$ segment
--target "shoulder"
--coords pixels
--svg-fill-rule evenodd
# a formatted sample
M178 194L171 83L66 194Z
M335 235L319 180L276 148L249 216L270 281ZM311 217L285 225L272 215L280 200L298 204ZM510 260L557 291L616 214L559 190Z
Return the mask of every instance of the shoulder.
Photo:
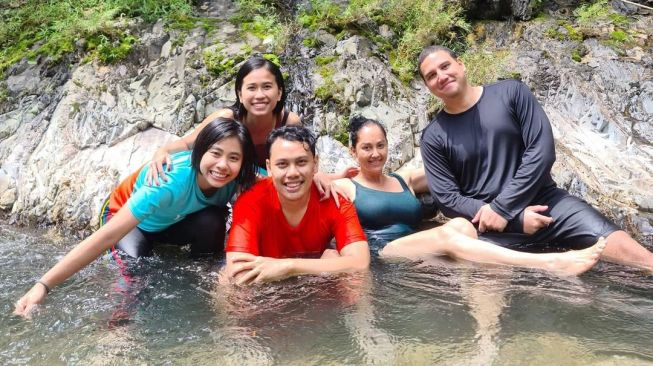
M209 122L212 121L217 118L234 118L234 111L229 108L223 108L213 112L206 117L205 120Z
M266 199L273 194L275 194L273 185L271 179L267 178L255 184L249 189L242 193L237 200L236 204L240 206L245 205L250 209L256 207L264 205L270 202L270 199Z
M342 190L345 195L346 195L348 199L352 201L355 200L355 186L351 180L352 179L346 178L339 178L341 179L334 180L333 183L335 186Z
M529 87L521 81L514 79L507 79L499 81L484 86L485 90L488 94L493 94L508 95L512 97L522 94L531 94Z
M301 119L297 114L293 112L289 112L288 118L286 124L289 125L302 125L302 123Z
M422 138L421 136L422 143L427 144L433 143L437 141L444 132L440 123L442 116L441 111L432 119L430 123L426 126L422 132Z

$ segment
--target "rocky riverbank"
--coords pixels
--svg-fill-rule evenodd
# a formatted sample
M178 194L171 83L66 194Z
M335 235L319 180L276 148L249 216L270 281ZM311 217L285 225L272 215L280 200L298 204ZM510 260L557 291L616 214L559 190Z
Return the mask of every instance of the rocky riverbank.
M342 143L343 126L350 114L357 113L380 119L390 128L390 169L419 164L419 135L429 120L435 104L420 81L404 82L397 77L378 41L353 32L338 34L298 27L291 29L287 45L280 53L269 40L246 35L228 19L236 12L230 1L210 1L199 5L196 12L213 23L212 31L199 25L186 31L167 27L161 21L151 25L137 21L124 25L140 39L125 60L109 65L70 58L54 64L43 58L21 61L7 69L3 83L7 96L0 104L0 206L14 222L27 222L78 229L94 228L102 201L122 178L148 160L157 147L185 133L211 112L234 101L231 73L213 74L207 61L214 54L222 65L229 59L237 61L250 52L277 52L288 78L289 106L322 136L319 147L323 169L338 169L353 163ZM593 24L585 30L573 11L576 4L554 3L535 19L532 3L522 1L486 14L498 18L513 16L517 21L475 21L469 36L477 53L501 58L501 75L519 78L528 84L544 106L554 128L558 158L553 170L558 183L596 206L648 242L653 236L653 152L653 66L652 49L653 17L640 7L616 4L628 20L625 44L610 39L618 35L612 22ZM374 31L382 37L394 37L390 29L382 26ZM479 17L477 6L468 6L470 16ZM579 29L584 32L579 38L573 31Z

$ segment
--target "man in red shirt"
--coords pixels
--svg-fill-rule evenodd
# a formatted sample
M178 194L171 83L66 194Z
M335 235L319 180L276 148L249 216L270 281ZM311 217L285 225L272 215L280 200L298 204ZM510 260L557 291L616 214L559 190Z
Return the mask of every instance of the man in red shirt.
M349 201L341 201L339 209L333 200L320 201L320 195L313 182L313 177L317 171L317 158L315 154L315 138L309 130L300 126L285 126L271 132L267 140L269 158L266 163L270 178L263 180L242 195L235 203L233 221L226 248L227 258L225 273L229 279L239 284L246 284L268 282L303 274L317 274L361 271L368 268L370 259L369 248L354 207ZM333 237L336 243L336 251L328 249Z

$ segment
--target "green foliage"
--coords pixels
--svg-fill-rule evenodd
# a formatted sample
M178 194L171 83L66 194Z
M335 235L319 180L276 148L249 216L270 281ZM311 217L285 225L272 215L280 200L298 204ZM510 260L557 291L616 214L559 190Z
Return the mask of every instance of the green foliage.
M335 97L342 92L344 88L340 85L335 83L333 79L336 69L331 65L325 65L318 68L318 72L322 79L322 84L315 89L315 96L323 101L332 100L338 102Z
M86 43L86 50L89 51L89 56L94 57L107 64L113 63L123 59L128 55L137 40L134 36L129 35L122 32L117 32L112 35L108 35L101 33L90 37Z
M206 50L203 53L203 59L206 69L213 77L225 76L229 77L235 74L234 66L238 63L244 60L243 56L236 55L235 57L230 57L222 51L226 48L224 44L221 44L212 49Z
M332 134L333 138L338 141L345 146L349 146L349 138L348 127L349 123L347 117L342 117L339 122Z
M579 30L565 20L560 20L556 22L556 27L552 27L545 30L545 35L550 38L555 39L561 41L571 41L582 42L584 35Z
M263 57L274 64L279 67L281 67L281 63L279 57L275 54L269 53L265 53L267 54L263 54Z
M337 56L324 56L320 55L316 57L315 60L316 65L321 66L323 66L331 63L337 59Z
M287 42L290 30L288 25L282 21L277 9L278 5L269 0L236 0L237 13L229 20L234 24L239 25L241 30L249 33L262 40L271 39L274 52L282 52Z
M347 5L339 5L329 0L310 0L309 5L301 11L298 20L301 25L313 31L323 29L334 34L341 34L345 31L362 34L374 41L382 52L390 51L389 58L392 69L404 82L414 79L417 66L416 59L422 48L432 43L439 43L459 50L463 45L460 35L469 31L469 26L462 16L462 8L455 2L446 2L442 0L350 0ZM378 35L379 25L386 25L396 34L396 40L388 40Z
M307 47L312 48L316 48L318 47L320 43L318 39L312 37L308 37L303 39L302 44Z
M573 61L580 62L582 59L582 55L580 50L578 49L580 48L573 48L571 52L571 57Z
M87 49L97 52L97 56L108 62L114 62L128 53L136 39L122 32L123 38L115 36L121 23L120 19L138 16L149 22L162 18L168 22L175 17L182 17L191 14L191 0L66 0L58 1L24 0L14 2L3 1L0 11L0 74L10 65L26 57L32 59L39 55L45 55L54 60L60 59L62 55L75 51L78 40L97 38L104 34L108 39L104 43L99 42ZM102 44L103 51L97 49Z
M629 36L625 31L621 30L614 30L616 31L611 32L609 36L610 40L611 40L618 43L623 43L629 40Z
M460 58L466 67L466 75L469 81L475 85L481 85L493 82L499 79L511 77L511 75L504 67L504 63L510 52L504 50L492 51L488 51L483 48L468 51L460 56Z
M595 26L599 22L603 22L608 20L611 12L611 8L607 0L600 0L596 2L589 4L583 4L573 12L576 15L579 25L584 26Z

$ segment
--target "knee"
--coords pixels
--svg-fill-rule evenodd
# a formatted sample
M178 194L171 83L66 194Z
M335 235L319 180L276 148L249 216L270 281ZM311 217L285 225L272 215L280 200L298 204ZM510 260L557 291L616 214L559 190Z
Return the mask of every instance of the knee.
M477 233L476 229L471 222L463 218L454 218L447 222L445 225L466 236L473 238L477 238Z

